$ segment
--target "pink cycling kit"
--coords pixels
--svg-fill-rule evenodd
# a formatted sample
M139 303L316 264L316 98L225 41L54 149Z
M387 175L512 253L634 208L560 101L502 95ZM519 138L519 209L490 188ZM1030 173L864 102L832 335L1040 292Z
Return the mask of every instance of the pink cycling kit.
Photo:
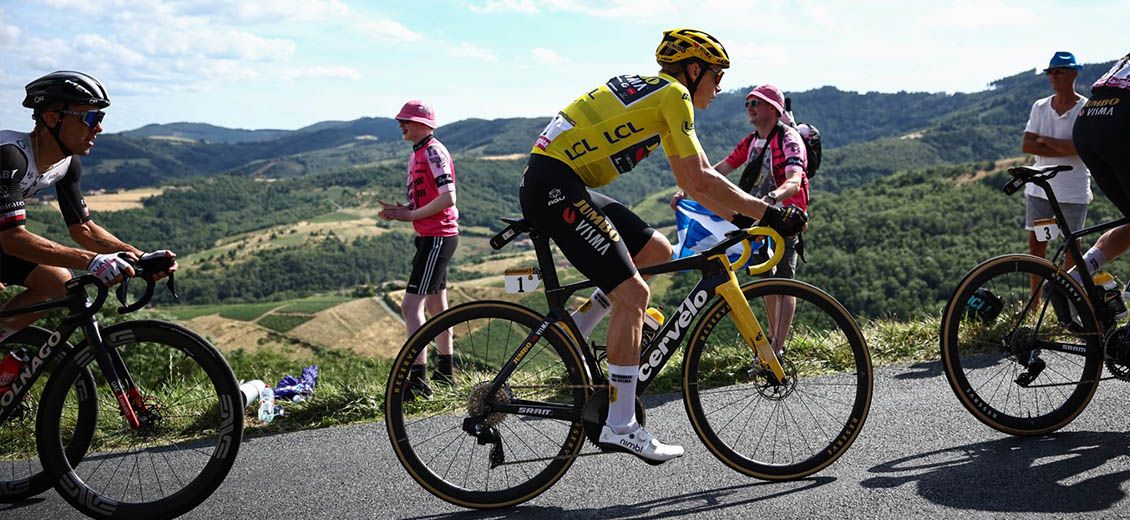
M798 166L807 171L807 155L802 138L797 130L789 126L780 124L778 132L784 132L779 140L775 135L770 141L770 153L768 154L776 186L782 186L787 179L786 168L790 166ZM755 160L766 140L758 138L755 132L742 140L725 160L728 165L736 169L746 162ZM802 189L791 197L781 202L785 206L792 205L806 211L809 199L807 178L806 174L802 174Z
M1130 54L1122 58L1109 70L1092 85L1092 88L1107 87L1114 88L1118 88L1130 90Z
M409 208L414 209L423 207L443 193L455 192L455 175L453 163L449 152L433 135L429 135L420 142L413 145L413 153L409 163L407 182L407 197ZM413 222L416 234L426 237L446 237L458 235L458 211L455 206L450 206L435 214Z

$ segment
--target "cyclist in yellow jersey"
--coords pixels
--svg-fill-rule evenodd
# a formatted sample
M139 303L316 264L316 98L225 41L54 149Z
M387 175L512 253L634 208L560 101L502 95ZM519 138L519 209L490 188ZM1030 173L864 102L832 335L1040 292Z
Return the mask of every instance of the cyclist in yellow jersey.
M808 217L799 208L774 208L740 190L712 168L695 134L693 108L706 109L720 91L719 83L731 62L722 44L707 33L692 29L666 30L655 55L661 69L657 76L620 75L578 97L547 125L532 148L519 196L524 216L551 238L574 266L599 286L592 301L610 300L611 316L607 341L610 387L609 414L599 439L601 448L631 453L654 465L682 455L683 447L661 443L635 421L634 406L643 314L651 293L636 268L671 260L672 244L622 204L586 188L602 186L627 173L662 144L679 188L719 215L731 218L740 226L750 226L755 217L787 236L803 231ZM590 316L574 316L586 335L602 314L594 311Z

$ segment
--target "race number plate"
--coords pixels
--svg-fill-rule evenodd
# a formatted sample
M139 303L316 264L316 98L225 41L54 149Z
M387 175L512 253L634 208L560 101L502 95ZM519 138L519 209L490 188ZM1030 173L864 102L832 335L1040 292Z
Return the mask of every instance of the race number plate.
M1046 242L1058 238L1060 234L1060 230L1054 218L1049 218L1045 219L1038 219L1033 222L1034 231L1037 241L1042 242Z
M540 272L534 268L528 268L524 269L509 269L504 272L504 280L506 292L512 294L530 292L536 289L541 283Z

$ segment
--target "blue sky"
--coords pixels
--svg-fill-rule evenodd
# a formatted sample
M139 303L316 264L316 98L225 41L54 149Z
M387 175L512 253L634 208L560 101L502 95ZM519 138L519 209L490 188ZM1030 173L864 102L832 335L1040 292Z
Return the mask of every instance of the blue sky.
M704 29L724 42L734 62L722 85L727 90L768 82L793 92L829 85L856 91L978 91L995 79L1044 66L1055 50L1071 50L1084 62L1110 61L1130 52L1125 37L1130 1L979 0L946 2L866 1L681 1L487 0L353 2L341 0L145 0L0 0L0 128L31 129L30 112L20 106L26 82L56 69L76 69L97 75L106 85L114 101L104 124L108 133L131 129L150 123L203 122L234 128L297 128L320 121L394 115L405 100L422 97L435 105L441 125L469 117L549 116L584 91L618 74L656 72L653 52L663 30L683 26Z

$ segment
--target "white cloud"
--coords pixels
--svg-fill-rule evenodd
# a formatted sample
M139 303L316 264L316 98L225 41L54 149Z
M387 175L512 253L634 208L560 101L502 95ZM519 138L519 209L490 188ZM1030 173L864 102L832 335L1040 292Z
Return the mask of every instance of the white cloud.
M423 37L422 35L409 29L400 23L390 20L369 20L357 24L356 27L359 31L375 39L386 41L413 42L421 41Z
M250 1L244 0L236 3L226 2L220 2L225 5L231 5L238 18L243 21L276 21L284 19L307 21L325 20L350 15L350 8L338 0L284 0Z
M304 78L324 78L337 79L358 80L362 78L362 74L356 69L348 66L332 65L326 66L292 67L282 71L277 75L288 80L292 80Z
M633 20L638 20L642 18L654 18L676 13L680 10L669 0L654 0L644 3L637 0L545 0L541 3L551 10L575 13L590 16L606 18L623 18Z
M0 9L0 48L6 48L16 45L22 33L19 27L9 23L10 17L3 9Z
M963 0L947 4L941 4L924 13L924 21L944 27L967 29L980 29L1029 26L1037 20L1037 15L1031 8L1008 5L998 0Z
M490 50L474 44L463 42L448 52L453 56L467 58L480 61L494 63L499 61L498 57Z
M538 8L533 0L486 0L480 3L472 2L468 4L468 9L473 12L479 13L519 12L529 14L534 14L538 12Z
M553 50L544 48L533 48L531 52L532 57L535 62L546 64L561 64L565 62L565 59Z

